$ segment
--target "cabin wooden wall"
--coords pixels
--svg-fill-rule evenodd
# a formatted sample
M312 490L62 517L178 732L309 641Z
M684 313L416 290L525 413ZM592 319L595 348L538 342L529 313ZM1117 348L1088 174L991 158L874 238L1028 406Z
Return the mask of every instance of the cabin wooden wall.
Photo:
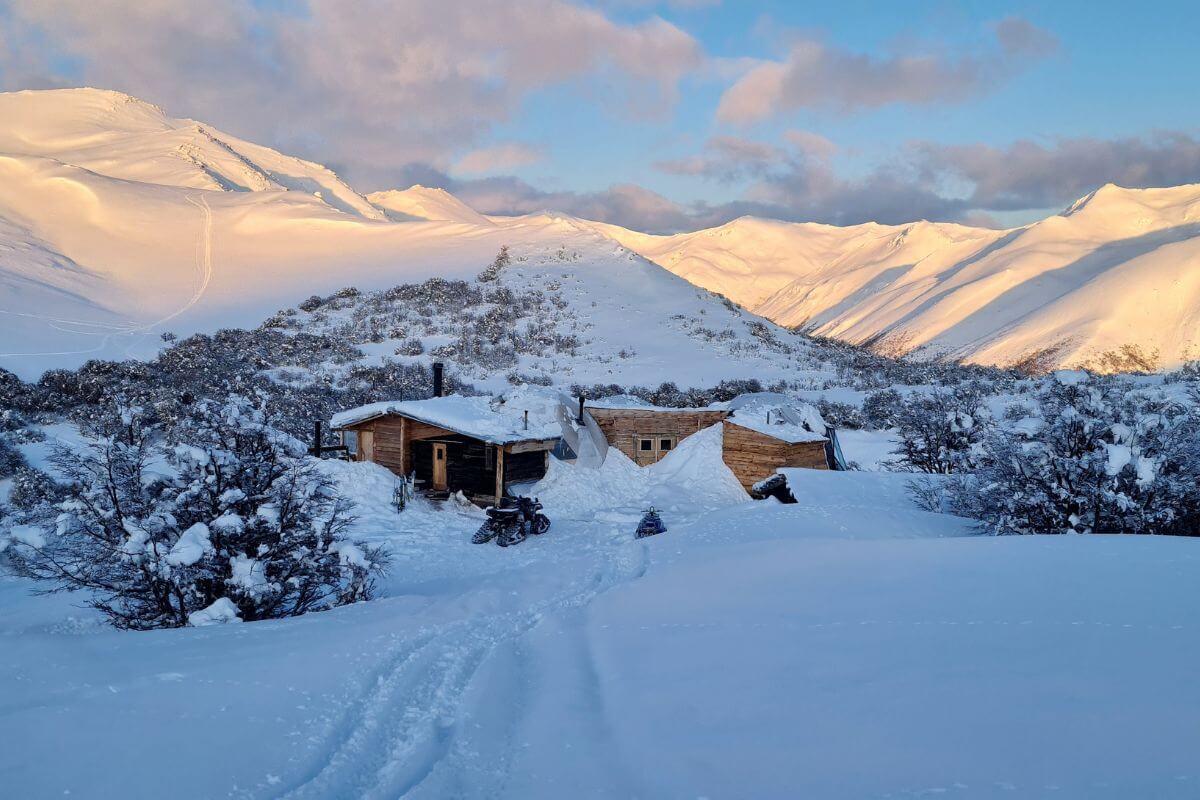
M368 459L360 447L359 460L373 460L400 476L415 474L420 487L428 489L432 483L432 445L434 441L446 444L447 487L452 492L461 490L470 497L494 497L496 490L497 447L467 436L414 420L396 416L373 419L349 428L359 433L370 431L373 437L373 458ZM527 442L508 445L503 458L503 483L536 481L545 475L547 453L553 442Z
M587 412L593 417L609 443L637 463L642 463L637 447L637 437L652 435L675 436L680 440L725 419L730 413L726 411L669 411L646 409L616 409L586 408Z
M506 484L513 483L523 483L536 481L545 476L547 454L545 450L517 453L509 452L505 454L504 469L504 480Z
M771 476L779 467L800 467L816 469L829 469L823 441L792 444L726 421L723 428L723 460L748 492L755 483Z
M359 425L359 430L370 429L374 431L374 461L386 467L398 475L408 475L412 470L410 451L404 445L404 419L392 417L381 417Z

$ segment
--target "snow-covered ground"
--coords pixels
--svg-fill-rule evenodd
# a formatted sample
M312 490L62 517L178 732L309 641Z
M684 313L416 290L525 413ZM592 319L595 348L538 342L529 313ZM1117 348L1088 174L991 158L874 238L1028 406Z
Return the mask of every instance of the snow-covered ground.
M906 500L907 474L794 472L789 478L798 503L750 502L722 469L717 429L692 437L657 467L641 471L613 454L598 472L557 463L537 491L554 523L549 533L508 549L470 544L480 511L419 501L400 515L390 507L392 475L376 465L323 462L323 468L359 501L358 535L389 544L396 561L376 600L290 620L142 633L113 632L63 596L33 597L20 579L0 578L0 761L6 796L29 798L764 797L948 797L1187 798L1200 791L1194 748L1200 690L1191 669L1200 652L1196 541L1153 537L976 537L968 520L921 511ZM649 540L632 538L641 509L649 502L661 507L669 531Z

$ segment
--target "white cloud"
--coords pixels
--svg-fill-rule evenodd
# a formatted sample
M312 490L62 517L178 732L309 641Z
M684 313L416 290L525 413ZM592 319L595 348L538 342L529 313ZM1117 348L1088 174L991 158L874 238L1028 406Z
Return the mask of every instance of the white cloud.
M955 57L917 52L905 52L881 58L841 49L814 38L794 39L783 61L764 60L756 63L721 96L717 116L722 122L749 123L811 107L826 107L841 111L852 111L902 103L918 105L961 102L986 92L1035 59L1050 55L1057 43L1053 36L1022 19L1010 18L991 25L995 43L983 52Z
M503 143L470 151L456 160L452 171L458 174L483 174L510 171L542 160L542 153L537 149L523 143Z

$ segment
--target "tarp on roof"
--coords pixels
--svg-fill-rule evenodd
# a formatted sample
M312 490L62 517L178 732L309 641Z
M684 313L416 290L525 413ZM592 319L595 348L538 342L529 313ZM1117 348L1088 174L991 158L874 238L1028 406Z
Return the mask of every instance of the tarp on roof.
M827 425L815 407L798 399L781 394L764 392L739 396L729 403L732 412L729 422L792 444L807 442L822 442L827 440Z

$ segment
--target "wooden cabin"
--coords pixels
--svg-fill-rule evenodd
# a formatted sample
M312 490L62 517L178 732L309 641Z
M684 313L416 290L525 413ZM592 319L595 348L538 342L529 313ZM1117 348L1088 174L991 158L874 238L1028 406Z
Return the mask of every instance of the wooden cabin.
M821 469L839 469L830 445L832 433L813 408L773 395L747 395L729 404L705 408L670 408L653 406L624 397L588 402L586 410L604 434L610 446L616 448L642 467L656 463L692 434L716 424L723 424L723 460L747 491L782 467Z
M615 447L639 465L644 466L655 463L676 447L681 440L701 430L724 420L729 414L727 410L683 409L652 407L609 407L602 405L588 405L585 410L596 422L611 447Z
M794 436L778 435L742 426L735 417L723 421L723 460L748 493L757 484L775 474L777 469L784 467L798 467L823 470L831 468L827 453L827 438L823 436L803 441L793 441Z
M419 489L439 496L460 492L478 504L498 504L512 485L536 481L545 475L549 454L560 442L561 432L556 415L540 403L523 409L520 402L508 403L491 398L452 395L425 400L378 403L340 413L331 420L332 429L340 433L354 460L375 462L402 476L414 475Z

